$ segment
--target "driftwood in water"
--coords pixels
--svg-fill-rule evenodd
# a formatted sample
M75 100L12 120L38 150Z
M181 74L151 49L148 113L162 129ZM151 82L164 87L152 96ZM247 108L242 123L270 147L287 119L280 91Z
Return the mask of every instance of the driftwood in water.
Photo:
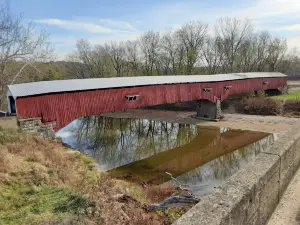
M201 200L193 196L193 194L188 188L184 188L183 186L187 186L180 183L171 173L167 172L166 172L171 178L172 180L176 182L178 186L176 187L180 190L186 194L183 196L176 196L170 197L167 199L157 204L148 204L144 205L144 209L148 211L152 211L165 209L172 206L175 207L178 205L183 204L195 204L199 202Z
M175 207L184 204L195 204L199 202L201 200L198 198L194 197L193 193L187 188L182 187L185 186L179 182L175 177L173 177L171 173L167 172L165 173L169 175L170 175L171 179L175 181L178 184L177 189L178 189L182 192L184 192L184 196L173 196L166 199L157 204L146 204L142 207L147 211L150 211L161 210L165 209L169 207ZM131 202L135 204L137 207L141 205L140 204L137 200L130 196L126 194L118 194L113 196L112 197L112 198L120 202L125 203ZM142 183L143 186L146 186L146 184Z
M148 204L144 205L144 208L148 211L152 211L165 209L171 206L176 206L176 204L195 204L199 202L200 200L200 199L190 196L173 196L157 204Z

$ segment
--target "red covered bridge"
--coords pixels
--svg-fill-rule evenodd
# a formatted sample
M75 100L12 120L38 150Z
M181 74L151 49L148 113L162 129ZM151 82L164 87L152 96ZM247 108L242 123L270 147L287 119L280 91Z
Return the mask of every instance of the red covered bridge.
M84 79L45 81L11 85L8 86L8 109L11 114L17 113L18 119L23 119L40 117L43 123L55 121L56 123L54 130L59 130L75 119L81 117L96 115L106 112L112 112L141 107L168 103L172 103L195 100L202 100L202 110L206 113L213 113L212 119L217 117L216 107L211 107L226 99L229 95L249 92L251 91L276 89L282 91L286 86L287 82L287 78L284 74L278 73L236 73L234 74L202 75L180 76L154 76Z

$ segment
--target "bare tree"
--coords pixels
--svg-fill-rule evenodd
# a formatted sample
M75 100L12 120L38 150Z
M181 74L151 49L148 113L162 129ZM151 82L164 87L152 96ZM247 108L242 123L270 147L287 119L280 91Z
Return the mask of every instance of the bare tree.
M123 72L124 69L126 65L125 60L125 47L123 42L119 43L115 43L111 42L110 44L105 44L105 50L107 54L110 58L113 66L116 71L116 76L118 77L122 76Z
M201 48L201 55L202 63L205 67L208 74L215 74L220 71L220 69L224 54L221 49L222 48L220 39L217 37L208 37L204 42L203 46Z
M2 100L4 95L6 89L6 85L15 83L22 73L26 67L30 66L38 70L34 63L37 61L43 61L49 59L53 50L47 42L48 37L48 33L43 30L40 33L36 32L35 28L32 22L25 25L23 20L21 16L15 17L11 14L10 9L8 5L1 5L0 8L0 83L1 87L0 94ZM8 68L11 63L17 61L18 67L12 68Z
M69 69L71 73L75 73L77 78L81 79L93 77L93 68L91 56L92 56L92 46L87 40L81 39L77 41L76 46L76 51L70 55L68 57L69 65L68 69Z
M77 41L76 47L76 51L69 55L68 58L69 64L67 64L69 73L76 74L77 78L82 79L87 78L110 77L116 75L111 61L110 56L107 52L107 50L104 46L100 45L93 46L86 40L82 39Z
M267 32L262 32L258 34L257 35L257 41L255 55L256 53L255 59L256 57L256 63L255 68L256 66L256 71L264 71L265 69L268 57L268 46L271 39L271 37L269 33Z
M176 33L172 31L168 31L168 32L164 34L161 38L160 48L159 59L160 59L162 63L164 68L165 74L172 74L174 75L179 74L183 71L181 71L183 65L184 57L184 47L177 38Z
M276 39L272 40L268 47L268 57L269 71L275 71L277 67L277 66L284 58L286 54L287 50L287 43L285 39L274 38Z
M143 68L144 74L149 76L154 75L155 68L159 75L158 61L158 57L159 43L160 36L158 32L149 31L141 36L139 40L139 43L140 47L142 56Z
M95 45L91 53L91 62L93 67L93 71L92 74L94 74L94 77L111 77L116 75L115 72L115 70L111 61L110 54L109 56L104 46L100 45Z
M245 41L252 33L252 26L249 20L242 21L234 18L220 18L215 27L215 32L217 36L221 42L222 46L222 54L224 55L223 60L224 58L223 65L223 72L236 72L235 69L239 66L234 64L238 62L237 58L242 45Z
M130 73L131 71L131 75L137 76L135 75L141 75L140 72L140 68L141 64L139 54L138 41L127 41L125 44L125 54L127 63L128 71L126 72Z
M186 62L185 60L186 67L186 71L185 71L187 75L193 74L193 70L196 63L199 58L199 55L200 49L203 44L205 38L207 34L207 25L203 24L200 22L191 22L183 26L177 31L177 35L180 41L184 47L186 56L185 54Z

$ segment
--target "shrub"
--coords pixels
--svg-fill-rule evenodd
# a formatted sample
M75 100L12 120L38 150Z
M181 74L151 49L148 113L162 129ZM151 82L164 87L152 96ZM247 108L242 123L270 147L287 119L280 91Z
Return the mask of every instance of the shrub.
M243 99L235 105L236 111L240 113L250 114L255 115L278 115L281 113L282 109L282 105L280 101L275 99L263 97L251 97L249 98L245 98Z
M293 116L298 116L296 117L300 116L300 101L298 100L286 100L283 105L283 110L284 114L290 115Z

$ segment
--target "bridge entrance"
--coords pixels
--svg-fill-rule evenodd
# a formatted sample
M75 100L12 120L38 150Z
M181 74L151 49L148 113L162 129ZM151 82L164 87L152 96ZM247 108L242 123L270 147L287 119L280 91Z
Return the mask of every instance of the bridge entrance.
M16 105L15 100L12 96L8 96L9 104L8 103L9 107L9 113L13 115L17 114L16 113Z

